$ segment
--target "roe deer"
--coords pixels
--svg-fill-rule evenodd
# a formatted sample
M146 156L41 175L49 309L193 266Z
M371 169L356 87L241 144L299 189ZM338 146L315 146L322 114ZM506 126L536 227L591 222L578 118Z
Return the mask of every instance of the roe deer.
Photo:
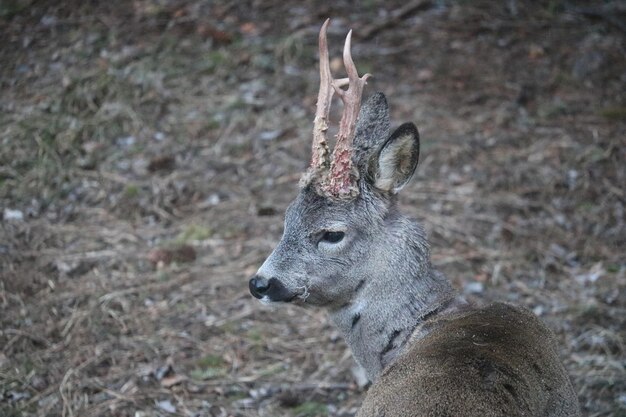
M372 384L357 417L495 417L530 416L571 417L580 415L576 395L558 356L551 332L529 310L503 303L474 308L457 295L444 275L433 268L429 258L429 248L423 227L399 213L396 195L412 176L418 163L419 145L418 131L412 123L403 124L391 134L387 101L381 93L375 94L360 108L361 95L368 75L359 77L350 54L350 32L346 39L343 56L348 79L331 79L326 38L327 19L319 36L321 82L314 125L311 167L301 180L301 191L286 211L284 234L276 248L249 283L251 294L265 303L287 302L326 307ZM330 104L334 92L344 101L344 108L334 153L330 156L326 135Z

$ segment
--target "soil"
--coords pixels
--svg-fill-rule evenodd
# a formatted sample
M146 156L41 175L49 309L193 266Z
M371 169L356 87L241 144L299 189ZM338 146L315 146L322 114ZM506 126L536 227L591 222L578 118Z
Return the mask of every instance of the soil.
M248 294L248 281L281 237L283 211L296 194L298 179L309 163L312 122L318 86L317 33L325 17L332 17L329 38L331 56L339 57L344 35L353 28L353 56L359 71L373 73L364 95L382 90L390 102L393 124L415 121L421 134L421 159L415 179L401 193L402 210L423 223L430 237L434 265L448 275L459 291L476 301L504 300L530 307L555 333L585 416L626 416L626 233L624 208L626 189L626 8L618 1L375 1L349 2L138 0L132 2L13 0L0 3L0 416L345 416L354 416L367 389L345 345L323 311L289 306L269 310ZM333 71L341 73L340 61L333 59Z

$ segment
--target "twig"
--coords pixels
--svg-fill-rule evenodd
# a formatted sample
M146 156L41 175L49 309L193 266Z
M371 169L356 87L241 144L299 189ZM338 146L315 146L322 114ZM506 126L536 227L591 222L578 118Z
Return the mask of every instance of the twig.
M606 21L622 31L626 33L626 23L618 17L620 12L623 14L626 12L626 7L621 8L617 2L598 7L572 7L568 8L569 12L580 14L587 17L593 17L600 18Z
M118 297L137 293L143 291L157 291L166 289L173 286L179 287L192 281L193 281L193 277L189 274L182 274L175 280L164 282L149 282L149 283L128 288L108 293L100 297L98 302L103 303L112 300Z
M392 12L388 18L367 27L359 31L361 39L369 39L381 31L396 24L400 21L418 12L426 10L432 7L432 1L428 0L414 0L409 2L402 7Z
M2 350L6 352L12 344L13 344L21 337L25 337L30 339L47 347L51 347L51 343L46 340L46 339L18 329L7 329L3 332L16 336L10 340L4 347Z
M76 375L80 372L86 367L93 363L97 360L97 355L86 360L74 368L70 368L64 375L59 385L58 390L61 397L63 403L62 414L63 417L67 416L72 417L74 416L74 412L73 408L71 404L71 391L70 380L72 376Z
M351 383L335 383L329 382L322 381L318 382L302 383L289 386L288 390L297 391L305 391L321 389L328 390L353 390L355 387L355 385Z

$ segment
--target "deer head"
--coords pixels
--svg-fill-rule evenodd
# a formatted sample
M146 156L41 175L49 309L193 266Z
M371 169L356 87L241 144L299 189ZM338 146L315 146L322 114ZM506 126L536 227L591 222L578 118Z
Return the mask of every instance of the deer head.
M417 128L411 123L403 124L390 134L389 110L383 93L374 94L361 108L362 91L369 74L359 77L350 52L351 31L347 36L343 56L348 78L331 79L326 34L328 19L322 27L319 37L320 59L320 87L314 124L311 166L301 179L301 191L286 212L284 235L276 248L249 283L251 294L265 302L296 302L333 307L348 303L358 288L368 284L369 276L385 274L386 262L404 257L401 246L412 245L417 247L421 257L428 258L427 247L420 228L409 243L399 239L399 234L407 233L404 223L396 214L395 202L397 194L413 175L418 161L419 141ZM335 92L345 104L334 151L330 156L326 135L331 100ZM413 262L399 268L422 268Z

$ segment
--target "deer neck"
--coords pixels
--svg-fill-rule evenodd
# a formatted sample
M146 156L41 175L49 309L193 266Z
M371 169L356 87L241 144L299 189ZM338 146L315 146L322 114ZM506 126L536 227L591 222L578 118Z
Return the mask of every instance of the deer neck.
M420 227L415 224L404 224L397 229L403 231L400 247L398 244L398 235L393 235L393 244L395 249L392 254L383 253L378 256L370 256L358 272L361 278L360 284L351 301L331 311L331 318L343 335L359 364L364 368L369 379L374 382L379 375L396 357L402 351L424 321L447 311L450 307L461 303L446 277L432 268L430 264L428 247ZM389 265L386 270L380 270L380 265Z

